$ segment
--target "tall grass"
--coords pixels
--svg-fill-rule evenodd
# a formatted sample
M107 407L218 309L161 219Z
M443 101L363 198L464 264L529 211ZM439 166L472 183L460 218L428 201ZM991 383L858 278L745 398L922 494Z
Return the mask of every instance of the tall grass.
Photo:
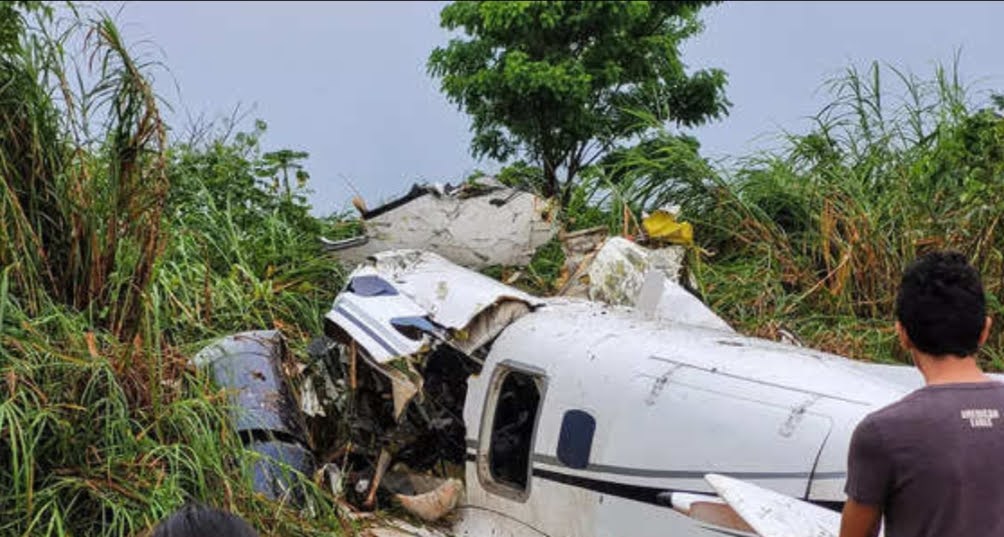
M241 145L227 138L197 147L169 146L157 99L146 76L151 65L135 59L108 17L80 18L61 30L32 3L14 3L0 8L18 16L15 31L0 31L0 37L15 36L0 47L0 391L0 535L136 535L188 500L198 500L225 507L248 517L264 534L327 535L341 532L331 500L305 476L300 476L310 494L306 512L269 501L253 492L249 472L256 455L244 449L230 426L224 395L188 365L187 356L216 336L247 329L282 328L296 352L301 353L340 281L339 267L317 254L316 237L324 223L305 217L309 208L286 199L286 204L265 204L262 199L219 194L218 186L234 179L233 167L215 167L223 153L235 167L254 168L258 154L232 148ZM74 39L85 42L84 54L96 81L79 89L63 51ZM239 221L254 209L254 225Z
M701 281L713 307L749 332L775 337L779 328L793 329L809 343L856 357L887 361L899 358L891 329L892 308L899 277L905 265L919 254L938 247L961 250L983 273L994 313L1000 314L1004 288L1004 240L999 229L1004 201L1004 126L999 107L989 104L977 109L972 93L962 84L956 65L936 68L927 80L877 63L862 71L853 67L827 83L832 100L814 119L815 128L806 135L785 134L782 149L742 159L734 168L712 172L695 159L681 169L680 145L664 143L629 153L614 171L626 177L627 195L641 205L671 200L682 205L686 217L696 223L699 244L714 256L705 256ZM997 360L1003 341L999 331L988 346L987 357Z

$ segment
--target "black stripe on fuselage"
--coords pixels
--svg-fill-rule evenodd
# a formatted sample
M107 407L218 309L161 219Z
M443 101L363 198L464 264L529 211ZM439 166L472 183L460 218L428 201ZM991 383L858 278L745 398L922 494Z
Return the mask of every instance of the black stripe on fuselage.
M706 491L702 491L683 489L673 489L662 487L650 487L630 484L604 479L580 476L542 468L535 465L532 470L532 476L574 487L589 490L597 493L640 502L652 505L668 507L658 499L659 494L671 493L710 494ZM843 506L843 502L799 499L839 513ZM468 452L466 457L469 462L477 461L474 453Z

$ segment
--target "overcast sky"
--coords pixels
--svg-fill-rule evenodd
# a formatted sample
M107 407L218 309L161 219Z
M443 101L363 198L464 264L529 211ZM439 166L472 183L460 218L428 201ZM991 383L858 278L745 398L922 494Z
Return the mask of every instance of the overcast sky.
M187 116L227 117L238 103L269 124L265 149L289 148L308 151L315 212L321 215L347 208L351 195L346 178L362 192L370 208L407 190L413 181L456 182L477 168L495 172L497 164L476 162L468 155L468 119L447 102L424 68L430 50L448 40L439 25L438 12L446 2L126 2L117 17L128 40L151 40L159 49L139 48L164 61L171 71L157 75L156 87L176 108L169 118L176 131L184 127ZM819 90L823 81L848 65L880 60L927 76L935 61L948 62L961 48L963 75L981 89L1004 89L1004 33L997 28L1004 19L1004 2L727 2L703 11L706 32L684 45L684 60L693 67L719 66L729 74L728 97L735 104L728 119L696 130L705 154L714 158L741 155L765 144L778 129L805 130L806 120L827 101Z

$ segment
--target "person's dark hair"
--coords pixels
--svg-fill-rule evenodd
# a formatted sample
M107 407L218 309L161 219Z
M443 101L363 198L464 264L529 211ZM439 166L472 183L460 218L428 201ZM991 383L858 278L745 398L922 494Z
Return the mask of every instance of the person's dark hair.
M221 510L197 504L189 504L178 510L164 520L153 530L151 537L259 537L257 532L245 521L240 517Z
M903 275L895 306L896 317L917 349L933 356L955 355L968 357L979 350L979 339L985 325L986 311L985 295L979 274L959 252L931 252L917 259L909 265Z

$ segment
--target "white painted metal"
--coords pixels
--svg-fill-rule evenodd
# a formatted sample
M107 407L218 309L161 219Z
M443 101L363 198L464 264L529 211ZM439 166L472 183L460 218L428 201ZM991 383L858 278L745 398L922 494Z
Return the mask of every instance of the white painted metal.
M496 189L490 192L468 196L428 192L365 221L366 241L355 241L354 245L335 250L334 254L349 266L365 262L369 256L393 249L421 248L437 253L458 264L477 269L493 265L527 265L538 248L552 238L557 232L556 219L552 217L554 211L548 202L532 194L502 186L494 180L479 180L484 186Z
M673 246L657 249L646 249L622 237L611 237L605 241L588 268L589 284L588 295L590 299L616 305L634 305L645 279L645 274L651 270L662 272L671 281L679 281L682 265L686 252L683 246Z
M623 484L670 490L713 492L702 476L710 471L731 474L794 497L843 502L843 476L849 432L865 414L907 393L903 387L862 373L835 356L677 323L641 319L631 310L587 302L556 301L512 323L494 343L482 375L471 380L465 412L469 438L485 438L479 429L491 422L481 416L491 371L501 363L519 362L544 372L548 383L534 445L534 468L581 478L613 480ZM470 503L509 513L548 534L582 536L623 534L627 523L632 535L702 535L706 530L686 517L667 508L604 495L534 476L529 497L520 503L485 490L469 469L467 484ZM596 417L597 425L589 467L582 471L564 467L556 458L558 431L565 410L582 409ZM834 487L816 489L813 474L833 482Z
M410 298L424 309L436 324L451 329L461 329L468 325L477 315L493 305L508 300L520 301L530 305L540 305L543 301L476 272L462 268L433 253L414 251L396 251L373 256L373 269L393 285L396 289Z
M719 495L749 524L763 537L838 537L840 524L840 514L836 512L739 480L720 475L710 474L706 478Z
M664 272L652 269L647 272L635 303L636 308L641 312L653 318L730 332L734 332L730 326L695 296L689 292L676 282L667 278Z
M401 357L413 355L423 348L428 342L428 335L418 340L409 339L399 332L391 323L391 319L402 317L425 317L427 311L405 296L399 294L391 296L360 296L350 293L342 293L336 299L326 318L342 328L369 353L370 357L378 363L385 363Z

